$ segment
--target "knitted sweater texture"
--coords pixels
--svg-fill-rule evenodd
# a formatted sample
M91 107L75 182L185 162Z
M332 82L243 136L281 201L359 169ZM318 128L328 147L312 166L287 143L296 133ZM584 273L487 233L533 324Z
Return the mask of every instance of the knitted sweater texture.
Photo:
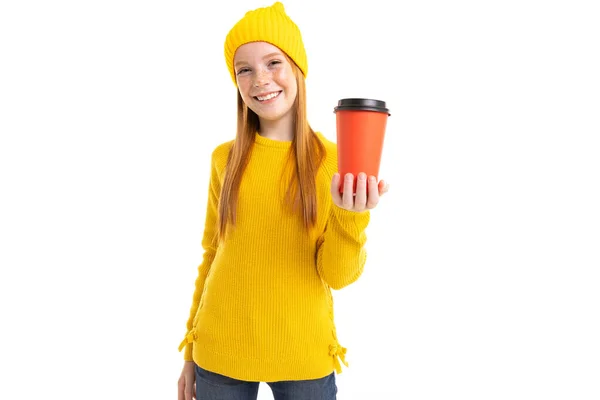
M202 262L199 266L186 333L179 350L184 350L184 359L194 362L203 368L236 379L261 382L314 379L322 378L334 371L341 372L340 361L348 367L345 357L346 350L338 341L334 319L332 289L340 289L356 281L362 273L366 262L366 231L371 212L351 212L333 204L330 188L333 175L337 170L337 145L317 133L326 149L327 155L317 174L317 228L311 236L307 234L299 215L293 214L283 202L283 192L279 184L292 142L278 141L255 135L255 143L240 187L236 226L229 225L224 243L217 245L212 243L216 225L220 192L227 159L233 140L217 146L212 153L209 192L202 245L204 250Z

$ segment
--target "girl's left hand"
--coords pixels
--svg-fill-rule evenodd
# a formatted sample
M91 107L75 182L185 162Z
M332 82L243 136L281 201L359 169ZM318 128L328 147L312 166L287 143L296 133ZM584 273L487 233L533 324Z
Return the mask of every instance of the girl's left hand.
M353 190L354 177L352 173L347 173L343 184L343 195L339 190L341 177L339 173L334 174L331 185L331 192L334 204L349 211L360 212L372 209L376 207L379 201L380 197L388 191L390 185L381 180L377 183L375 176L371 176L368 180L366 174L362 172L358 174L355 196Z

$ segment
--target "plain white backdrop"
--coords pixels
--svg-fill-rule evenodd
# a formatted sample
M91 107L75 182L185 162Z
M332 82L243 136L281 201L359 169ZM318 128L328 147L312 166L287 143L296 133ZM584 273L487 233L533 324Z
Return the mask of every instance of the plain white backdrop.
M591 1L413 2L287 0L284 5L303 32L309 63L307 86L311 126L335 141L335 104L343 97L370 97L386 101L391 111L379 176L391 184L368 226L368 262L363 276L355 284L334 293L337 329L351 367L338 376L338 399L468 400L600 399L600 210L600 97L599 16ZM9 1L0 4L0 365L0 398L89 399L174 399L183 360L177 349L185 330L201 249L211 149L235 136L235 91L223 59L223 41L228 30L247 10L273 4L269 1ZM269 388L262 384L259 399L272 399Z

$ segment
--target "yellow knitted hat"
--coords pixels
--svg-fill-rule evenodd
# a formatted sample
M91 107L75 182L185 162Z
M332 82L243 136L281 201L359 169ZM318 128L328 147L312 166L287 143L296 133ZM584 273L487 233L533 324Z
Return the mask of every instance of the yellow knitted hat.
M259 8L247 12L244 17L235 24L228 34L225 41L224 52L227 65L233 81L237 86L235 71L233 65L234 56L237 49L244 44L251 42L263 41L271 44L277 47L287 54L297 65L306 77L308 68L306 54L300 31L296 24L292 21L286 13L282 2L275 2L272 6Z

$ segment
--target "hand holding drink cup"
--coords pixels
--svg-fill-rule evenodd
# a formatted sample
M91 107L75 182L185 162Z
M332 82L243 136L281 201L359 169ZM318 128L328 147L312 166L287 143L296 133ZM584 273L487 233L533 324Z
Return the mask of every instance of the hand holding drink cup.
M377 181L376 177L372 176L367 179L367 175L362 171L356 180L352 173L348 173L341 184L344 189L340 193L340 184L341 178L339 173L334 174L332 182L331 192L336 205L342 208L353 211L363 211L375 208L379 201L379 198L388 191L389 185L383 180ZM356 185L356 193L352 190L354 185Z
M378 203L380 197L388 191L389 186L384 180L378 181L379 170L387 120L390 114L383 101L370 99L349 98L340 100L334 110L336 115L338 161L338 172L333 176L331 188L334 203L338 206L351 211L362 211L373 209Z

